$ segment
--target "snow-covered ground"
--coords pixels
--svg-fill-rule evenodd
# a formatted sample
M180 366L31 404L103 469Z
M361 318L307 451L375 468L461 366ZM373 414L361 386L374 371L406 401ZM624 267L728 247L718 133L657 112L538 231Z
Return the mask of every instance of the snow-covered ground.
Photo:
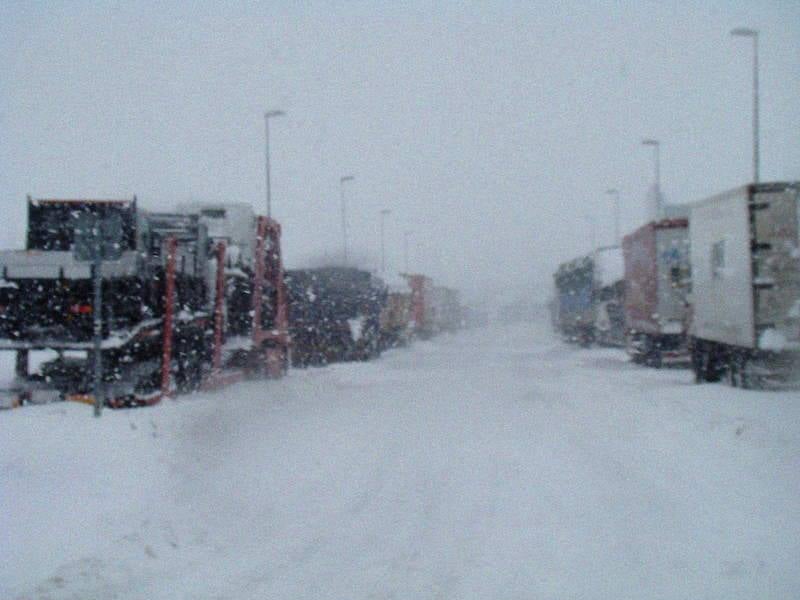
M0 598L272 599L323 598L787 598L800 596L800 393L743 392L720 385L694 386L687 370L649 370L629 364L620 350L571 348L554 339L543 324L470 331L391 352L375 362L293 372L284 381L246 383L221 392L181 398L147 409L111 412L96 421L87 406L67 403L0 412Z

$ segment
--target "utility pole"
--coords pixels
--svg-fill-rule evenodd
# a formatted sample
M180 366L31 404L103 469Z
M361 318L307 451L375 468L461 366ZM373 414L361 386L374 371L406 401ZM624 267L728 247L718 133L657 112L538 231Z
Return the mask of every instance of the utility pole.
M618 189L614 188L606 190L606 194L613 196L615 200L614 219L614 244L618 245L621 243L620 232L620 193Z
M100 226L98 219L96 226L98 230L95 234L94 255L91 266L94 290L93 313L93 351L94 373L94 417L100 417L104 403L104 389L102 377L103 372L102 359L102 313L103 309L102 302L102 239L99 232Z
M404 267L405 273L409 273L409 247L408 243L409 241L409 237L412 232L408 230L404 232Z
M102 263L107 260L119 260L122 252L123 225L120 213L112 212L104 216L90 210L84 210L75 215L73 257L76 261L89 263L93 286L93 302L92 306L93 328L93 338L92 353L94 377L93 387L94 399L94 417L100 417L105 401L105 384L103 380L102 346L103 334L103 324Z
M385 217L391 213L391 209L382 209L380 212L380 231L381 253L381 273L385 273L385 244L384 237Z
M355 175L347 175L340 177L340 190L341 212L343 243L343 254L344 266L348 266L348 247L347 224L346 202L345 193L345 188L344 184L355 179Z
M597 246L596 239L596 225L595 220L589 213L585 217L588 226L590 230L590 240L591 246L590 253L594 254Z
M731 36L742 37L750 37L753 41L753 114L752 118L753 140L753 183L759 183L759 172L760 165L759 148L759 76L758 43L759 31L748 28L736 28L731 31Z
M660 140L650 138L642 140L642 145L654 147L654 192L656 196L656 213L655 218L660 219L662 215L662 197L660 183Z
M271 193L270 170L270 146L269 123L270 118L284 116L286 112L279 110L265 111L265 155L266 201L267 217L271 217Z

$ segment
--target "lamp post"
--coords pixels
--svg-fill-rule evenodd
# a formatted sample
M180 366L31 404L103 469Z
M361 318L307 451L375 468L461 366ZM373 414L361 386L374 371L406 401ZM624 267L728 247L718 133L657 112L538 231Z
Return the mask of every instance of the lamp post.
M642 140L642 145L654 147L654 191L656 198L656 218L660 218L662 211L662 202L660 184L660 140L650 138Z
M265 123L265 149L266 191L267 217L271 217L271 196L270 173L270 147L269 124L270 118L284 116L285 112L281 110L271 110L264 113Z
M355 180L355 175L346 175L341 177L340 178L340 189L341 211L343 242L343 256L344 266L348 266L348 250L347 227L346 205L345 192L345 183Z
M753 39L753 114L752 118L753 138L753 183L759 183L759 100L758 61L758 31L753 29L741 27L734 29L730 32L732 36L739 37L747 37Z
M381 273L385 273L385 248L384 235L385 217L391 213L391 209L382 209L380 212L380 232L381 254Z
M408 230L404 232L404 265L405 273L409 273L409 252L408 245L409 237L412 232Z
M615 200L614 219L615 228L614 229L614 243L618 245L620 244L620 194L619 190L615 188L610 189L606 190L605 194L613 196Z

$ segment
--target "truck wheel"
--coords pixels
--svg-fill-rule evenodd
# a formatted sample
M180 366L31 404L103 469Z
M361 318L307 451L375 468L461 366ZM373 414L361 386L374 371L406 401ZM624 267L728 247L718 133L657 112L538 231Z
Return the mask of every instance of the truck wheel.
M642 342L644 349L644 364L653 368L660 368L662 364L660 347L658 345L655 339L648 335L642 336Z
M724 374L724 367L722 364L722 356L718 348L713 345L709 345L704 354L704 361L703 366L705 373L705 380L709 382L719 382Z
M691 361L692 367L692 373L694 373L694 383L703 383L703 377L700 371L700 356L699 358L700 351L697 342L689 342L689 356Z
M726 379L728 384L732 387L736 388L741 386L741 372L738 357L734 355L729 359L726 371Z
M634 364L642 364L643 360L643 357L638 345L638 337L634 334L628 333L626 337L626 350L631 359Z
M758 387L756 378L749 370L751 362L748 356L741 356L738 367L739 375L739 384L742 389L754 389Z
M653 349L651 356L651 366L657 369L661 369L663 365L662 356L660 348Z
M645 361L646 365L653 368L660 369L662 365L662 361L661 352L659 348L649 345L647 352Z
M694 374L695 383L699 384L707 382L707 363L708 362L707 351L703 344L699 341L695 340L691 346L691 357L692 367Z

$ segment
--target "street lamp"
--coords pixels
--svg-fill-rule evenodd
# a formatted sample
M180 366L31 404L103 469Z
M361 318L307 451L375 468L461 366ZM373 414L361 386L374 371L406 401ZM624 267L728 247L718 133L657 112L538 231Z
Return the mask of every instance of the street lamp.
M405 273L409 273L409 257L408 244L409 238L412 233L411 231L404 231L404 261Z
M391 213L391 209L382 209L380 212L380 231L381 253L381 273L385 273L385 254L384 231L384 225L385 217Z
M656 218L660 218L662 210L662 202L660 186L660 141L652 138L642 139L642 145L654 147L654 190L656 198Z
M606 194L614 197L615 201L615 206L614 217L615 227L614 240L615 244L620 245L620 194L619 190L615 188L612 188L605 191Z
M586 214L585 218L587 225L590 231L590 242L591 246L590 253L594 254L597 246L596 223L596 219L590 214Z
M265 156L266 178L266 191L267 217L271 217L271 196L270 173L270 147L269 124L270 118L283 116L287 113L281 110L271 110L264 113L265 123Z
M750 37L753 41L753 115L752 119L753 133L753 173L754 183L759 183L759 93L758 70L758 31L753 29L740 27L734 29L730 32L732 36L741 37Z
M341 209L343 244L343 254L344 266L347 266L348 262L348 251L347 228L346 203L345 196L345 188L344 184L355 179L355 175L346 175L341 177L340 178L340 187Z

